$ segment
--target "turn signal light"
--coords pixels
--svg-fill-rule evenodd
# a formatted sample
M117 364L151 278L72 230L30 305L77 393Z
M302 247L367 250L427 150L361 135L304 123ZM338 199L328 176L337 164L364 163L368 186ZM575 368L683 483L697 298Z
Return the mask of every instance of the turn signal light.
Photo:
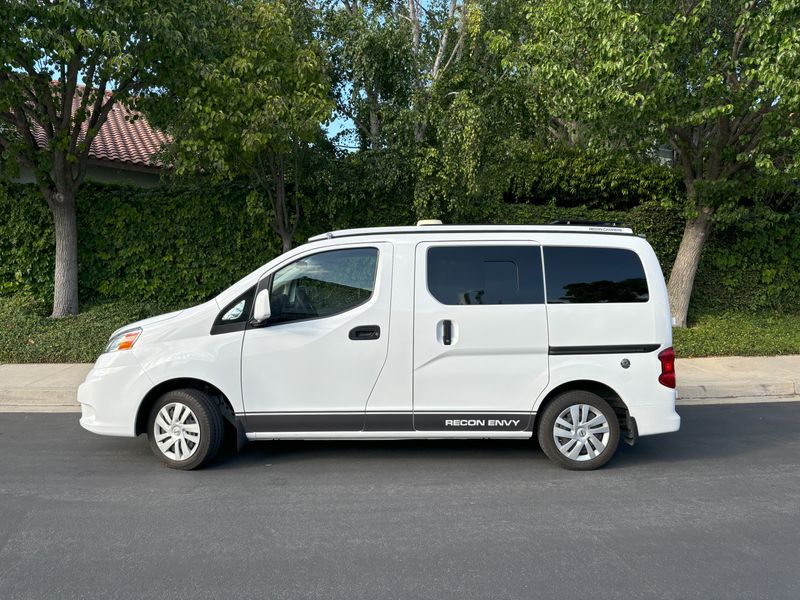
M675 359L675 353L672 347L670 347L665 349L658 354L658 358L661 363L661 373L658 378L659 383L669 388L676 388Z
M133 347L134 344L142 332L142 329L139 328L120 333L112 337L106 347L105 352L113 352L123 350L127 350Z

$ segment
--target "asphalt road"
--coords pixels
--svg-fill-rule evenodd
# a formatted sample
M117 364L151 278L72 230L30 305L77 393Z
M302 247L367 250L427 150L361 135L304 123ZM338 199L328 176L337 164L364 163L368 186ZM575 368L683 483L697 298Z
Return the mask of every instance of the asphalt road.
M523 598L527 599L650 598L800 598L800 404L682 407L683 429L677 434L643 439L633 448L623 446L608 467L593 473L569 473L550 464L534 443L514 441L350 442L256 443L202 471L187 473L164 469L151 455L145 439L100 438L80 429L75 415L0 415L0 598L161 598L404 598Z

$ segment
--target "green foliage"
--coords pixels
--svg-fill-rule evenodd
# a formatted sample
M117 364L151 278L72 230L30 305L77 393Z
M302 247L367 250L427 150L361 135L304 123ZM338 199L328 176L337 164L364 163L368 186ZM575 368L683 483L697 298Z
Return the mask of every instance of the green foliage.
M41 298L53 298L54 250L55 246L52 215L35 186L12 185L8 186L0 184L0 271L0 294L18 291Z
M321 123L330 115L331 106L327 97L328 87L323 71L320 53L309 32L300 31L290 13L288 3L281 1L238 0L216 23L213 32L216 44L213 49L193 57L184 71L171 77L171 95L151 98L143 105L152 121L177 135L171 149L178 175L202 170L223 179L252 175L251 171L268 169L266 154L289 154L298 140L314 141Z
M198 184L193 186L138 189L87 184L78 194L80 280L83 300L126 298L133 302L154 300L166 304L199 302L218 292L279 253L280 248L263 214L246 210L248 187L236 184L218 185ZM38 300L48 300L52 294L52 259L53 235L46 226L48 211L29 186L15 185L0 189L0 213L10 215L12 219L0 223L0 287L25 291Z
M409 158L390 150L378 150L343 154L334 161L328 163L315 196L306 208L307 222L305 232L307 237L325 230L358 227L385 226L408 224L415 222L415 216L412 205L414 183L412 166Z
M696 289L693 298L695 315L701 312L717 313L729 310L750 310L756 307L780 311L800 312L800 214L778 212L762 205L755 205L734 226L720 227L712 235L712 239L701 262L696 281Z
M759 356L800 354L800 314L759 313L730 311L718 314L707 314L697 318L691 328L673 330L673 345L679 358L685 358L709 356Z
M549 114L589 145L647 152L658 142L670 141L687 160L681 163L688 186L695 180L740 179L755 167L770 172L787 171L797 173L800 126L795 116L800 108L800 4L795 0L772 0L768 2L746 2L739 0L701 0L684 6L668 0L616 3L600 0L527 2L524 10L526 35L515 44L503 30L493 32L495 49L504 56L506 65L515 69L532 94L543 99Z
M93 362L103 350L111 333L123 325L151 316L175 310L183 307L153 302L139 302L125 299L95 304L85 307L81 314L58 319L49 318L49 312L46 305L32 300L22 295L16 295L9 297L0 297L0 363Z
M249 186L200 182L192 185L139 189L90 184L78 195L80 277L83 300L94 301L126 298L132 302L153 301L172 305L202 301L278 254L282 246L269 228L266 212L248 205ZM665 180L639 184L651 199L628 210L611 210L588 206L563 206L554 201L563 195L570 205L577 201L576 190L591 189L594 175L564 181L565 190L553 189L547 203L508 202L492 197L433 214L414 214L411 204L413 186L402 158L381 151L346 155L319 177L321 189L307 201L302 237L338 228L410 224L421 217L438 217L450 223L546 223L561 219L623 222L645 236L658 253L666 277L680 243L684 222L679 202L667 208L659 198ZM693 317L726 310L776 310L796 313L800 308L800 214L759 205L713 232L697 276ZM0 222L0 291L21 292L40 300L51 298L53 276L51 218L33 186L17 185L0 186L0 213L9 217ZM530 166L528 177L559 183L557 168L545 160L539 173ZM599 177L616 178L611 172Z
M142 104L151 122L167 131L174 138L165 153L177 176L193 173L204 173L218 180L248 179L268 209L272 228L283 237L284 248L290 248L300 217L298 207L310 178L303 168L310 155L322 141L321 125L330 115L332 107L321 51L311 29L313 23L303 4L286 0L240 0L230 5L215 25L213 32L214 46L206 52L193 56L183 71L170 77L169 94L152 98Z
M676 172L668 167L657 163L641 161L615 154L580 151L574 148L562 147L546 150L538 145L521 143L506 148L504 160L489 160L486 164L478 165L471 177L473 184L466 185L453 168L436 160L440 153L431 151L432 158L422 171L423 183L417 186L418 204L423 212L438 211L444 214L450 211L469 210L470 204L479 204L488 200L539 205L552 203L562 207L585 207L612 210L628 210L642 204L657 203L668 209L681 204L683 196L682 183ZM428 202L418 203L423 185L433 186L437 189L425 192ZM437 204L435 198L448 199Z
M213 0L117 0L113 4L68 0L52 3L42 3L35 0L16 0L0 4L0 124L0 146L6 159L15 167L20 161L33 170L41 187L71 194L82 182L91 141L100 129L115 102L131 102L157 89L163 91L172 73L182 71L185 59L203 52L209 43L210 26L217 21L222 4ZM48 145L35 144L32 135L36 127L48 137Z

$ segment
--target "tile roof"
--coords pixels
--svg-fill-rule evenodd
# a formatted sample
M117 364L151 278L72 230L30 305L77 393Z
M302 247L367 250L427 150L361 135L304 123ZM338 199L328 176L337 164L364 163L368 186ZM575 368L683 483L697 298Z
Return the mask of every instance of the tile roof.
M106 121L92 142L89 153L89 157L96 160L113 162L122 167L127 165L156 168L160 168L161 164L153 157L163 143L169 141L169 137L161 131L153 128L142 114L116 102ZM37 126L35 133L37 142L40 146L48 144L44 131ZM80 87L73 100L73 112L79 107L82 89ZM111 92L107 92L105 96L110 97Z

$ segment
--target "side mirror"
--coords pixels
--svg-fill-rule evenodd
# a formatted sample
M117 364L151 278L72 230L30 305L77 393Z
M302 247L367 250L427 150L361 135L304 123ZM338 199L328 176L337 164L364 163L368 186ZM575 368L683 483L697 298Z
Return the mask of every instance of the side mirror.
M263 289L257 293L255 301L253 315L253 320L257 323L262 324L271 316L270 297L270 293L269 289Z

